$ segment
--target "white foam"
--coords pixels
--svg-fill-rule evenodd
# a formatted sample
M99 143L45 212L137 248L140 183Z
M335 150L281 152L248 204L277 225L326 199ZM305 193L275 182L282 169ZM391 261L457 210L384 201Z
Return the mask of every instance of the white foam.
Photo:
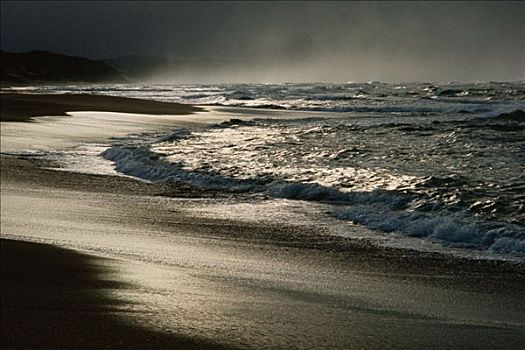
M472 248L512 254L521 256L525 254L525 231L521 226L505 223L489 223L475 218L464 212L455 213L442 209L437 212L429 212L407 211L406 206L408 199L382 190L355 192L342 192L336 189L317 184L313 184L273 181L269 182L250 180L239 180L215 174L185 171L180 164L168 162L146 147L113 146L102 153L105 158L114 162L117 170L125 174L153 181L182 181L201 188L218 189L237 192L242 191L261 192L276 198L292 199L330 203L339 205L341 209L337 213L338 218L366 226L371 229L386 232L396 232L413 237L419 237L440 242L451 247L464 248Z
M463 212L456 213L445 210L436 213L408 212L404 210L392 210L389 206L377 205L365 206L351 206L336 214L339 218L352 221L366 226L372 229L388 232L399 232L412 237L424 238L440 242L453 247L487 249L492 251L509 253L521 255L525 254L525 231L521 226L505 223L489 223L474 218Z

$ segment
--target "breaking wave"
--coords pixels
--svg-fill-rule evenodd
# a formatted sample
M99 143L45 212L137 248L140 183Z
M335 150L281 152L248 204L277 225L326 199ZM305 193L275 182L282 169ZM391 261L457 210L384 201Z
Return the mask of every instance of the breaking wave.
M207 189L261 194L268 197L320 202L339 219L346 220L377 230L436 241L448 246L485 250L524 256L525 196L525 116L525 86L522 82L439 83L426 82L396 84L371 82L338 84L258 84L170 85L43 86L23 88L29 92L102 94L210 106L257 108L253 115L259 118L248 121L236 119L192 132L181 130L161 137L140 135L133 139L120 140L102 154L113 163L118 172L152 181L180 181ZM281 110L266 115L264 109ZM305 111L287 114L284 110ZM224 114L235 108L222 108Z
M59 93L70 92L92 94L106 94L118 96L143 98L171 102L189 103L198 105L297 110L342 113L352 112L359 113L381 113L385 114L406 113L425 113L429 114L450 113L464 113L493 115L518 109L525 109L525 90L523 83L515 82L496 83L491 81L471 84L451 83L446 84L420 83L395 84L376 82L363 83L331 84L226 84L204 85L160 85L156 86L138 85L65 86L43 86L27 88L30 92Z
M116 170L125 174L156 182L167 182L171 181L182 182L204 189L215 189L232 192L247 192L258 193L277 198L322 202L330 205L337 218L363 225L371 229L386 232L394 232L439 242L447 246L464 248L479 249L522 256L525 252L525 228L516 224L481 220L463 211L451 211L445 206L433 206L425 211L413 210L410 196L394 191L379 190L346 192L333 188L313 183L298 183L285 181L271 177L248 179L237 179L210 172L194 172L185 170L182 164L169 162L160 155L150 150L148 146L114 146L103 152L103 157L114 162Z

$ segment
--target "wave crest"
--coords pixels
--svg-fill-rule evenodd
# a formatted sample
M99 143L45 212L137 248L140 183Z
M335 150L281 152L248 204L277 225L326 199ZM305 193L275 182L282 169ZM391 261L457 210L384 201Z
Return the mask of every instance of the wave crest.
M297 183L280 181L272 178L239 180L212 173L186 171L181 164L169 162L158 154L151 151L148 147L114 146L103 152L103 157L114 162L116 169L125 174L152 181L180 181L202 188L223 190L233 192L247 192L264 193L270 197L322 202L337 206L336 215L339 219L348 220L375 230L386 232L397 232L413 237L419 237L440 242L451 247L473 248L520 255L525 254L525 230L519 225L505 223L481 221L463 212L453 213L439 205L432 210L425 212L413 210L408 197L384 190L378 190L358 192L343 192L336 189L313 183Z

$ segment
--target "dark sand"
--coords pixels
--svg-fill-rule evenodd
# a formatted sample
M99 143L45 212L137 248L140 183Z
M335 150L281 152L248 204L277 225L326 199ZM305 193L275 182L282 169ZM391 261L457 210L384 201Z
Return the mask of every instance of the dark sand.
M54 115L52 116L66 115L66 112L75 111L98 111L163 115L161 114L172 115L188 114L194 112L200 111L203 109L193 106L173 103L109 96L78 94L30 94L8 93L0 93L0 111L1 121L30 121L31 117L46 116Z
M130 287L121 282L107 279L111 268L109 263L103 259L48 245L7 240L1 239L0 243L1 269L1 339L0 344L2 349L204 349L224 349L224 347L200 340L151 331L125 323L122 319L114 316L119 310L120 301L111 299L105 291Z
M379 247L368 242L330 236L320 227L266 222L245 222L198 215L188 209L194 202L204 207L231 195L205 191L178 184L151 184L120 177L78 174L42 169L45 163L3 155L1 159L2 235L19 239L49 242L115 258L104 259L46 245L2 241L2 348L158 348L167 349L218 348L215 344L250 349L520 349L525 342L525 273L523 264L482 260L476 261L437 254Z
M269 224L249 226L245 223L222 219L203 219L196 221L192 218L187 218L187 222L182 221L177 224L191 226L195 235L222 235L226 239L232 239L286 247L312 250L327 253L333 258L369 271L379 271L391 273L405 273L426 275L439 274L464 276L460 283L463 287L483 285L498 289L508 289L507 282L512 283L517 280L525 280L525 266L498 260L472 260L458 257L454 258L437 253L412 251L407 249L396 249L378 246L365 241L328 235L318 228L287 226L280 224L273 227ZM180 198L212 198L229 197L223 192L198 189L189 185L180 183L156 183L142 182L131 178L115 176L107 176L65 172L42 168L51 165L41 161L22 159L10 156L1 156L1 181L5 184L14 183L33 188L65 189L75 191L103 193L136 196L154 196ZM172 211L167 211L164 217L152 219L165 223L169 226L172 219ZM208 231L212 222L213 232ZM458 282L452 278L449 283ZM525 294L525 284L521 285Z
M162 249L172 245L175 250L163 258L161 250L148 264L171 265L174 257L175 276L161 277L160 284L172 280L176 283L173 291L150 285L148 289L130 284L111 271L118 270L113 260L101 259L39 245L21 246L30 250L33 257L27 264L46 262L41 268L60 271L55 275L30 267L19 274L2 273L2 311L2 329L7 348L25 348L29 342L48 344L48 348L66 348L73 343L88 348L92 337L96 348L144 348L151 342L151 348L193 348L188 345L166 347L165 344L194 344L189 339L198 339L195 348L215 348L216 343L231 347L257 349L291 348L338 349L356 348L519 349L525 340L524 324L516 323L525 306L525 275L522 266L510 263L456 259L438 254L381 248L364 242L324 235L321 229L266 223L249 223L220 219L196 217L179 207L169 207L162 203L165 195L185 197L186 188L159 186L116 177L75 174L39 169L31 161L2 157L2 194L8 207L18 195L44 229L50 224L45 218L68 216L72 233L83 231L81 226L95 222L107 231L96 234L107 238L116 229L120 237L126 227L138 228L142 233L170 237ZM138 310L131 313L115 311L121 306L129 310L129 301L109 297L107 292L113 289L121 293L141 294L136 301ZM135 321L159 317L163 330L148 330ZM75 202L98 202L99 211L84 211L80 217ZM188 273L192 276L188 289L176 282ZM2 254L2 266L10 268L8 263L17 252ZM368 297L391 306L384 309L361 299ZM148 246L150 240L136 235L137 246ZM402 311L405 301L418 306L415 311ZM512 314L506 324L496 320L505 317L505 309ZM73 278L74 292L64 286L73 276L82 276ZM39 199L44 199L44 208L32 207ZM15 271L26 266L14 258ZM51 260L46 254L62 256L49 266ZM242 277L245 271L265 278ZM153 190L159 200L144 195ZM24 303L33 303L29 310L19 306ZM72 268L59 267L63 263L72 264ZM6 218L2 227L11 227ZM198 197L199 190L193 190L193 196ZM9 208L2 212L11 217ZM125 244L112 239L111 244ZM83 200L75 200L82 193ZM186 318L190 332L184 325Z

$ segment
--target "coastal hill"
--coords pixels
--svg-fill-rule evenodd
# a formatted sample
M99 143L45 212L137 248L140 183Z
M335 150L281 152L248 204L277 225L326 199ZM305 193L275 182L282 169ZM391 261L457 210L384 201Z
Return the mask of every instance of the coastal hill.
M1 51L0 54L1 70L1 74L0 78L2 85L52 84L57 83L124 83L127 81L120 72L106 63L90 59L42 51L35 51L24 53L12 53Z
M174 71L184 65L184 62L178 61L168 58L157 56L128 55L130 56L123 56L101 60L105 63L116 69L124 75L128 80L137 81L146 80L151 76L162 70L169 70Z
M174 77L185 79L187 80L188 76L195 77L195 75L211 73L220 71L232 66L243 66L247 62L237 61L228 61L204 58L192 59L191 60L179 57L146 56L144 55L128 55L101 60L121 72L125 77L131 81L137 81L146 82L150 81L157 82L165 80Z
M205 59L199 59L189 60L181 58L154 56L130 55L97 60L43 51L34 51L23 53L15 53L0 51L0 61L1 71L0 82L2 86L52 84L87 84L120 83L160 81L173 77L185 77L206 73L219 71L232 65L247 63Z

